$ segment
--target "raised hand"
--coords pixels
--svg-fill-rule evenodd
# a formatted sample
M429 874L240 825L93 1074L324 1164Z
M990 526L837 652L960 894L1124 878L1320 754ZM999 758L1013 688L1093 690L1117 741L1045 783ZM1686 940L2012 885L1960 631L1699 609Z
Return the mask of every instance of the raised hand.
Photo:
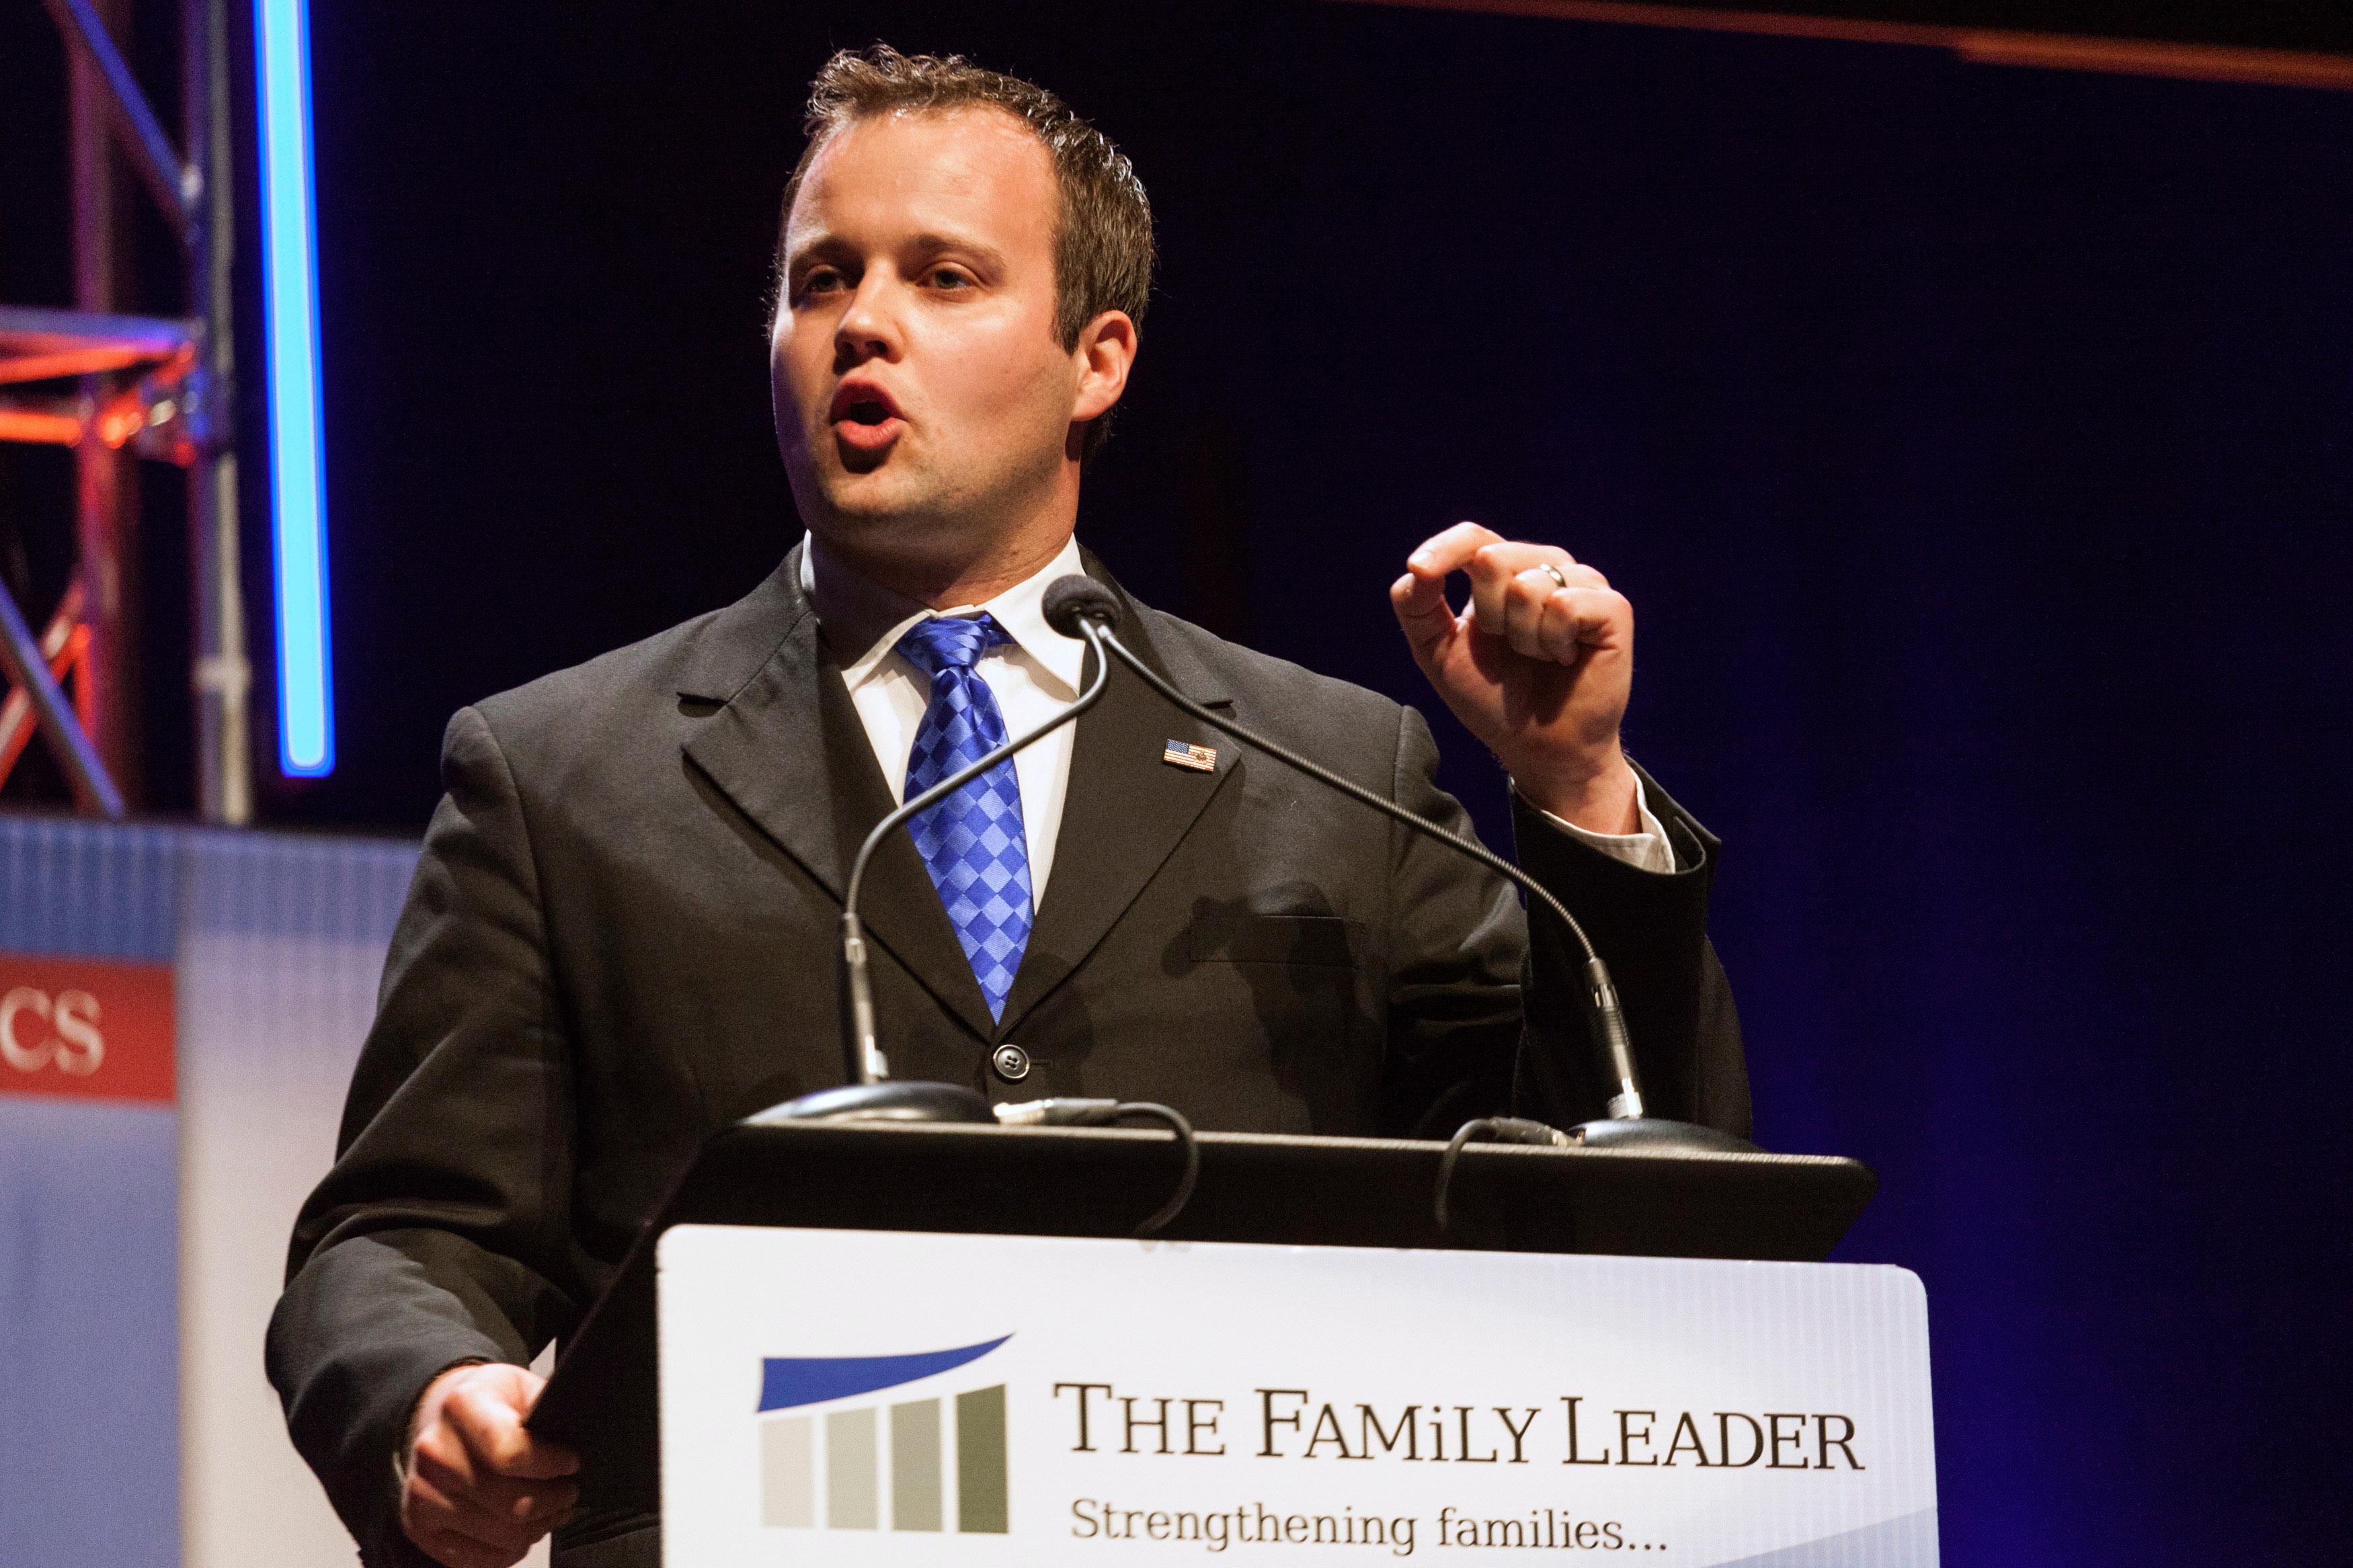
M577 1458L569 1450L531 1435L522 1426L544 1381L519 1365L491 1363L457 1367L436 1377L418 1403L406 1467L399 1514L404 1531L417 1547L447 1568L512 1568L540 1538L566 1521L577 1499Z
M1499 758L1524 799L1589 831L1618 834L1640 829L1637 784L1620 742L1620 728L1631 689L1633 609L1599 573L1557 547L1508 541L1479 524L1463 521L1431 537L1414 551L1391 591L1392 605L1419 665L1450 709ZM1459 616L1447 600L1446 579L1459 570L1470 577L1471 599Z

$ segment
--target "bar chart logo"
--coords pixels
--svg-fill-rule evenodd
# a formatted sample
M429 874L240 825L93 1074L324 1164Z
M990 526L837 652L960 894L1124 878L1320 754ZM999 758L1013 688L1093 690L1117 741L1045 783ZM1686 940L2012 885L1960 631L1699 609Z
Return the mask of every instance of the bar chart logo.
M763 1525L786 1528L1004 1534L1008 1531L1006 1384L943 1391L924 1398L839 1405L969 1366L1007 1342L1008 1337L950 1350L878 1357L763 1358L760 1402Z

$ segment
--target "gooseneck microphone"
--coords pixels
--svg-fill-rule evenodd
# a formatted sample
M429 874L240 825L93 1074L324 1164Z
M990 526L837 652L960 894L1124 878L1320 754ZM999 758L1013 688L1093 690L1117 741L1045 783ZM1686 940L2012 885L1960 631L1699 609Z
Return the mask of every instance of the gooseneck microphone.
M1047 624L1064 636L1083 637L1094 647L1102 669L1115 658L1165 700L1197 720L1482 865L1516 885L1562 923L1584 955L1582 976L1592 1014L1594 1037L1606 1079L1617 1088L1608 1102L1608 1120L1582 1124L1563 1135L1563 1141L1596 1146L1638 1144L1662 1149L1750 1152L1754 1146L1715 1129L1646 1116L1627 1023L1608 968L1579 921L1556 896L1514 865L1473 841L1449 832L1378 795L1188 699L1125 647L1112 629L1118 620L1118 601L1110 590L1089 576L1073 574L1050 584L1042 599Z
M802 1121L861 1122L959 1122L1013 1126L1104 1126L1142 1118L1166 1125L1181 1152L1181 1172L1171 1195L1132 1231L1138 1238L1156 1235L1186 1207L1198 1178L1200 1152L1189 1121L1174 1108L1152 1102L1064 1098L996 1106L970 1087L941 1082L892 1080L878 1036L866 942L856 909L872 856L891 834L1058 728L1072 722L1099 701L1107 685L1110 663L1098 654L1096 672L1074 702L1050 719L995 749L887 814L863 839L845 882L838 961L839 1023L847 1083L801 1096L745 1119L752 1126Z
M752 1121L903 1121L988 1122L997 1120L987 1100L968 1087L935 1082L890 1080L887 1058L879 1044L866 940L857 911L862 886L872 857L890 835L1053 731L1075 721L1102 698L1109 670L1106 661L1071 705L1021 735L1013 738L888 813L863 839L845 882L838 954L839 1025L846 1085L805 1095L765 1111Z

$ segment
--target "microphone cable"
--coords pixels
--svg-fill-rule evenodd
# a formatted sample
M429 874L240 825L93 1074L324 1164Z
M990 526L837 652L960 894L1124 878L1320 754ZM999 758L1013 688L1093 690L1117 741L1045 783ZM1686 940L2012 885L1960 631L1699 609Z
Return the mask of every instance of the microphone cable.
M1462 1151L1470 1142L1481 1141L1553 1148L1567 1147L1577 1142L1567 1134L1545 1123L1521 1118L1492 1117L1469 1120L1457 1130L1440 1156L1434 1191L1434 1216L1438 1230L1442 1234L1450 1228L1449 1192Z
M1010 1127L1051 1126L1106 1126L1130 1118L1155 1121L1167 1127L1181 1148L1183 1164L1178 1183L1166 1202L1130 1233L1139 1240L1154 1236L1183 1212L1197 1187L1199 1172L1199 1149L1197 1136L1188 1120L1174 1108L1162 1103L1067 1097L996 1105L994 1110L999 1125Z

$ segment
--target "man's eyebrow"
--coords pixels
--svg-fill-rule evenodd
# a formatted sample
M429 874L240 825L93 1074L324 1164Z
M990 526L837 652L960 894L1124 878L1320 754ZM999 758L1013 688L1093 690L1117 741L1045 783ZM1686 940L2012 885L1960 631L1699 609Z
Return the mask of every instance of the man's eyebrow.
M914 236L912 244L916 249L928 251L953 250L969 253L993 266L1003 266L1004 254L994 247L974 237L926 232Z
M821 231L814 235L802 237L788 237L786 257L788 265L820 251L837 251L847 248L846 244L839 236L829 231Z
M1005 255L1000 249L975 237L926 230L910 237L906 246L918 252L956 251L969 255L989 268L1000 270L1005 267ZM854 253L855 247L840 236L828 230L789 240L785 258L788 268L807 258Z

